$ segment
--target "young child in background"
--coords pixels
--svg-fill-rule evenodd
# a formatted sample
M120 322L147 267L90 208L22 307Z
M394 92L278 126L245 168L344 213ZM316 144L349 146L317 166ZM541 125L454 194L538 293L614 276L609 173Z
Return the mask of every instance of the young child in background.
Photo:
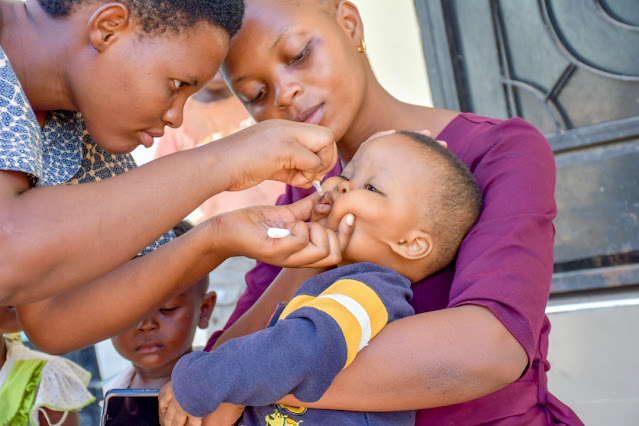
M104 385L103 392L113 389L134 388L160 388L169 381L174 366L181 356L192 351L192 344L196 327L206 328L215 305L217 295L213 292L207 293L209 284L208 274L185 291L165 303L156 311L139 322L111 339L115 348L120 355L130 361L131 365ZM193 227L190 223L183 221L173 228L178 237Z
M247 336L229 340L210 353L194 353L182 358L175 367L171 382L160 395L160 411L165 410L164 425L198 424L192 417L204 417L213 412L223 402L252 406L245 410L241 425L306 424L335 424L414 425L415 417L412 411L382 412L363 412L311 409L274 404L288 394L307 402L317 401L329 387L335 376L352 362L358 352L389 322L415 313L408 301L412 297L411 284L443 268L452 262L463 238L479 217L482 203L481 193L472 174L455 156L437 142L419 133L399 132L372 139L362 145L340 176L328 179L323 185L325 193L315 205L313 219L333 229L348 212L356 216L354 230L339 267L306 280L272 327Z
M21 329L15 308L10 306L1 306L0 311L0 425L23 426L29 425L36 426L74 426L79 424L78 410L92 403L95 399L87 388L91 374L73 362L63 357L53 356L28 348L22 344L18 333Z

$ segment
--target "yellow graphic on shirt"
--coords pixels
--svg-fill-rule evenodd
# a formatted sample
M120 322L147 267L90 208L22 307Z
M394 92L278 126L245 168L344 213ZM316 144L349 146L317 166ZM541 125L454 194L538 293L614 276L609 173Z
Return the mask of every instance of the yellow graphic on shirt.
M301 426L302 420L297 421L288 417L288 415L282 415L276 408L274 413L266 416L265 419L267 426Z
M278 407L292 414L300 415L304 415L307 411L307 407L300 407L281 404L277 404L277 408Z

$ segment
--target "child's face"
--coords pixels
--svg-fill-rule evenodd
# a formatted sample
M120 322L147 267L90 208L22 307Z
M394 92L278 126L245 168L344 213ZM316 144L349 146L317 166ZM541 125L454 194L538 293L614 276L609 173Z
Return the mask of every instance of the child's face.
M163 136L165 126L178 127L182 122L183 107L188 97L205 85L214 75L224 58L228 44L228 35L218 27L207 24L201 24L185 34L176 35L172 34L140 36L134 27L119 34L117 41L103 48L101 52L90 59L70 65L75 71L72 83L76 106L82 113L89 131L100 146L111 153L123 153L131 151L140 144L150 145L155 137Z
M203 297L201 289L196 285L168 301L159 309L139 322L136 326L131 327L120 334L112 338L113 345L120 355L132 362L138 371L154 376L154 373L170 375L173 365L179 358L190 350L197 325L205 327L211 314L215 302L213 293ZM212 296L213 304L209 303Z
M424 149L415 141L404 135L394 134L372 139L361 145L351 161L344 169L341 176L328 179L322 186L325 193L315 206L311 220L317 221L332 229L336 229L339 222L347 212L355 215L355 225L353 234L348 245L343 252L343 264L367 261L390 267L388 261L393 246L405 244L420 231L427 232L426 217L418 212L424 211L424 204L429 201L434 178L434 171L424 165Z
M318 124L330 128L338 141L345 134L361 105L365 90L365 57L356 51L360 37L351 33L342 20L318 6L319 0L305 0L295 3L278 0L249 0L247 4L247 9L241 30L231 41L230 49L222 68L226 79L233 91L244 104L256 121L277 118Z
M8 333L12 333L20 331L22 329L18 321L16 310L14 306L0 306L0 335Z

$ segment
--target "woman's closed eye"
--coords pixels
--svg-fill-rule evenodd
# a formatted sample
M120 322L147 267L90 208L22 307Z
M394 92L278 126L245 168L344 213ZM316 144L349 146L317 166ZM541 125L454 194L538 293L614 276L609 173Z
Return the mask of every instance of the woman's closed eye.
M307 59L311 52L311 45L310 40L301 51L290 61L289 60L289 65L292 65L300 63Z

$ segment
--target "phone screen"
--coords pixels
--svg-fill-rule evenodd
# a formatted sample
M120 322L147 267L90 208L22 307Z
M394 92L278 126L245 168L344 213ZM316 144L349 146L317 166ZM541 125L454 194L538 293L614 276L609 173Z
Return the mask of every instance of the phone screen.
M158 403L158 389L153 390L145 390L141 392L138 390L116 390L112 393L111 391L105 396L102 419L102 426L159 426Z

